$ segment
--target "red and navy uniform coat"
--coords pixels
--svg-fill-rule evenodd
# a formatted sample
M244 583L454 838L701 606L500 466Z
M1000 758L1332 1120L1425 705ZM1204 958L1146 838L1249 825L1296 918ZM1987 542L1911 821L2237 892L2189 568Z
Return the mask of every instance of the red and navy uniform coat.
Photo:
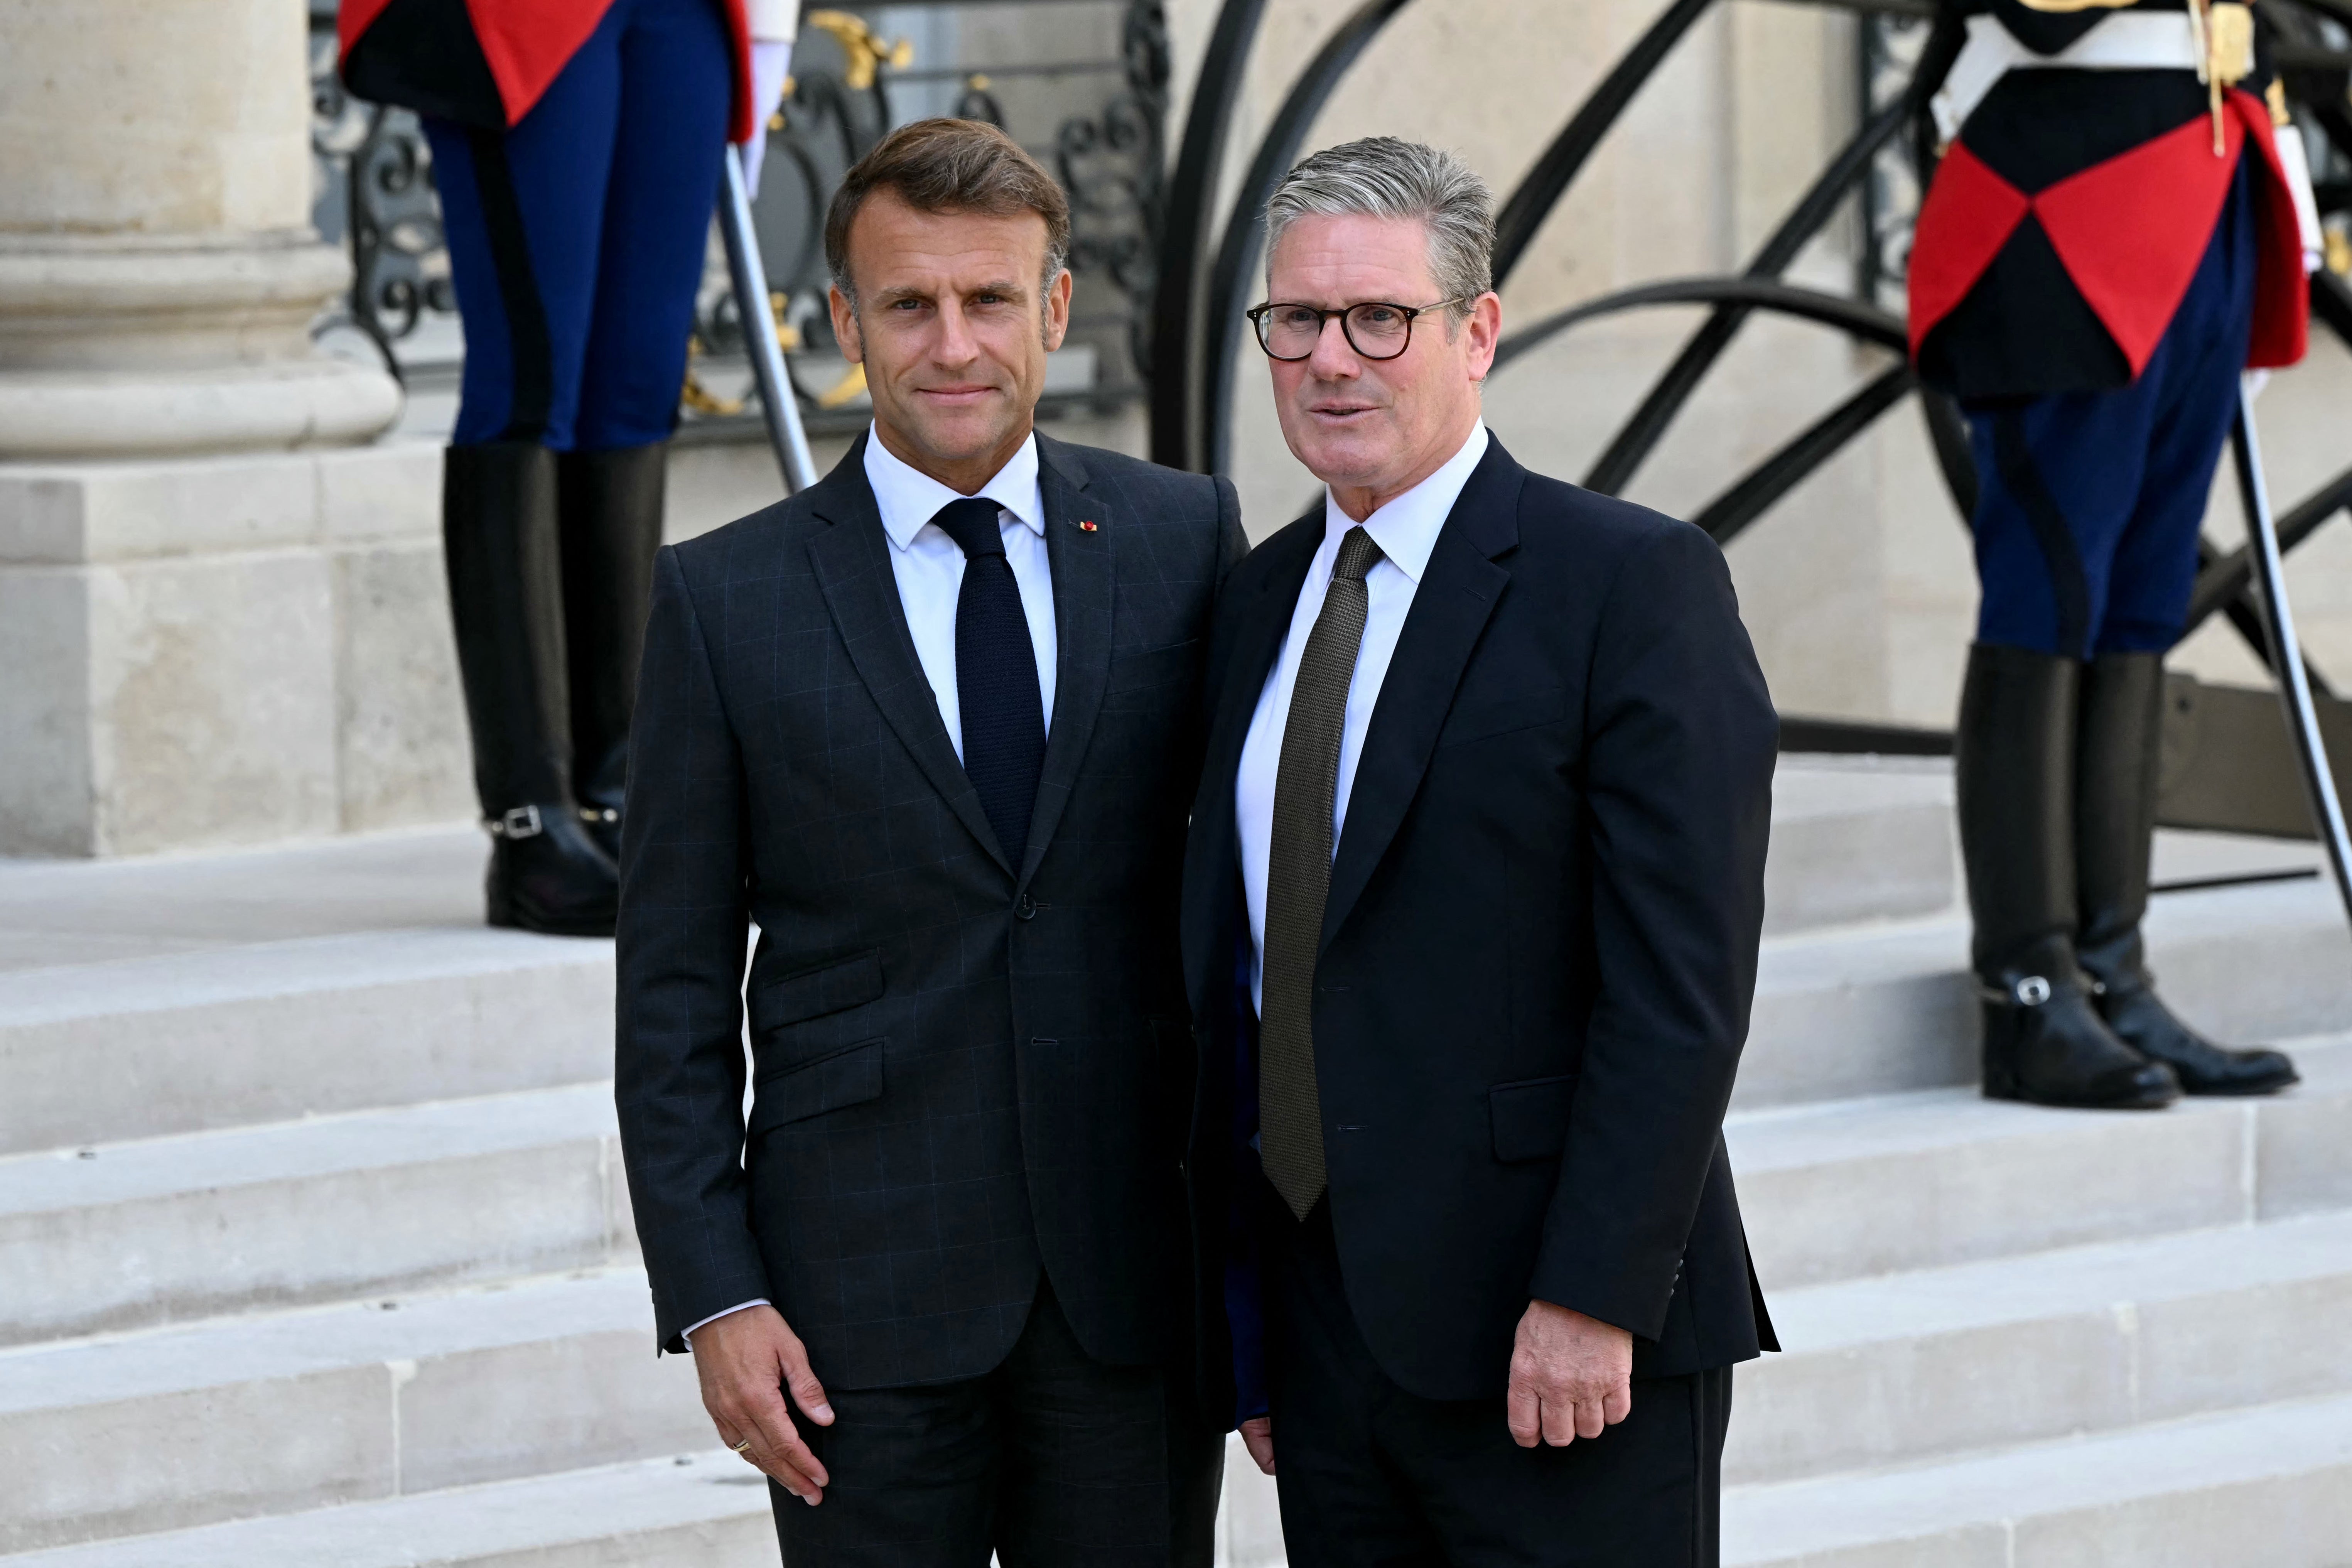
M342 78L354 95L373 101L398 103L457 123L493 130L509 130L523 118L602 21L613 0L341 0L339 23ZM745 0L719 0L732 44L733 95L729 141L741 143L753 138L758 112L751 101L749 27Z
M2248 368L2286 366L2303 356L2309 300L2295 215L2263 92L2271 78L2266 29L2258 27L2255 71L2223 93L2223 155L2216 157L2208 89L2189 70L2011 69L1979 103L1942 157L1918 217L1909 265L1909 341L1923 380L1969 401L2124 388L2144 370L2199 268L2242 155L2255 158L2260 259ZM1938 31L1951 39L1970 14L1992 13L2019 41L2038 53L2057 53L2117 9L2181 12L2179 0L2050 14L2011 0L1948 0Z

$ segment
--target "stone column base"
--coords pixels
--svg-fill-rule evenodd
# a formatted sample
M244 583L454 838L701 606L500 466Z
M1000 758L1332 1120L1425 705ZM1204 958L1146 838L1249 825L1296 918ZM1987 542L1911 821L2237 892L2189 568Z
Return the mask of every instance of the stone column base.
M0 374L0 461L64 458L104 458L350 445L369 439L397 419L401 405L398 385L380 370L325 358L178 371L12 371Z
M382 368L316 357L309 328L322 304L350 288L350 258L302 231L205 239L183 236L0 235L0 461L293 448L361 442L389 427L400 412L400 388Z
M0 855L96 856L258 842L472 816L469 763L438 540L440 448L419 443L321 451L138 461L0 464Z

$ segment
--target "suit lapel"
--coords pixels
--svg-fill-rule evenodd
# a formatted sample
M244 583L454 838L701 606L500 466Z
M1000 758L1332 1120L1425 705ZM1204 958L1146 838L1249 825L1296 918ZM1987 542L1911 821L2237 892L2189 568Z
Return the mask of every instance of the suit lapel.
M1212 721L1187 847L1186 888L1204 890L1185 900L1183 942L1197 1016L1206 1017L1216 989L1229 984L1231 955L1219 938L1239 874L1234 790L1239 762L1260 695L1287 632L1309 566L1323 537L1322 510L1277 533L1250 558L1255 584L1231 609L1220 605L1219 620L1231 616L1233 644L1218 690L1208 693Z
M1113 514L1099 498L1087 493L1087 474L1075 451L1039 434L1036 437L1057 646L1057 673L1054 710L1020 882L1024 885L1039 865L1067 804L1096 725L1108 678L1116 581L1114 552L1117 530Z
M1525 472L1490 436L1489 447L1446 519L1413 599L1376 704L1352 786L1326 905L1320 944L1326 947L1350 912L1399 827L1416 793L1469 658L1509 579L1509 571L1494 561L1517 544L1518 498Z
M811 493L817 514L832 525L807 545L812 566L854 667L877 705L926 777L979 843L1008 870L1012 870L953 749L912 644L887 552L890 549L863 465L866 437L861 437L840 464Z

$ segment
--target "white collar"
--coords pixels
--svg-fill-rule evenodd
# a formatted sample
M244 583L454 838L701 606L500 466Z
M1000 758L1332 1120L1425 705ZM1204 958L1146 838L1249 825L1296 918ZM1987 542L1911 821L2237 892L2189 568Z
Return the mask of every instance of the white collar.
M902 552L911 547L918 533L944 506L963 496L890 453L876 431L869 427L863 463L885 530L893 545ZM1033 433L976 494L992 500L1042 539L1045 533L1036 437Z
M1418 484L1379 508L1361 523L1388 561L1418 585L1444 525L1486 449L1490 436L1481 419L1456 454ZM1327 540L1336 541L1358 524L1340 508L1327 488Z

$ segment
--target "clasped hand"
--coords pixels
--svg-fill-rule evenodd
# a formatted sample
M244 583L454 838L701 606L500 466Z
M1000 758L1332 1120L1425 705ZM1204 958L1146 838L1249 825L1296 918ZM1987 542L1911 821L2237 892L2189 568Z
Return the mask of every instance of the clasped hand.
M821 1384L810 1366L805 1347L773 1307L755 1305L717 1319L696 1329L690 1346L704 1404L724 1443L739 1451L747 1461L812 1507L819 1503L830 1476L796 1430L783 1389L806 1417L819 1426L831 1426L835 1418Z

